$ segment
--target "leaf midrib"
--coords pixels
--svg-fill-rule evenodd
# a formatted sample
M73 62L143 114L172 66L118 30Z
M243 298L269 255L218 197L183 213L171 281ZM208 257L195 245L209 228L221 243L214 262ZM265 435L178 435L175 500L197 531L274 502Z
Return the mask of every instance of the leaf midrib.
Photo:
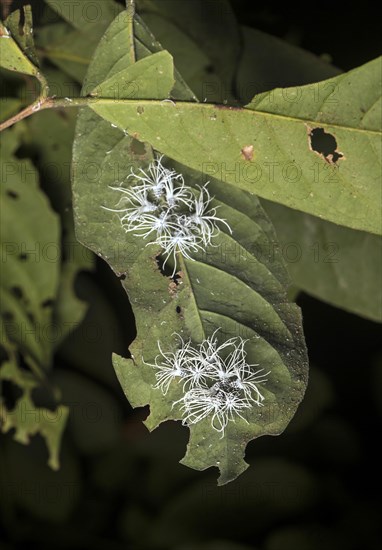
M266 118L285 120L290 122L312 124L322 127L334 128L370 135L381 136L382 130L374 130L349 126L342 124L328 123L317 120L298 117L293 117L276 113L254 110L246 108L236 108L213 104L190 102L172 100L172 102L161 100L155 100L115 99L99 97L97 95L97 99L89 101L89 106L96 105L107 105L111 104L115 106L121 105L122 106L160 106L163 108L195 108L208 110L212 108L222 113L226 111L234 111L249 115L250 113L256 116L262 116Z

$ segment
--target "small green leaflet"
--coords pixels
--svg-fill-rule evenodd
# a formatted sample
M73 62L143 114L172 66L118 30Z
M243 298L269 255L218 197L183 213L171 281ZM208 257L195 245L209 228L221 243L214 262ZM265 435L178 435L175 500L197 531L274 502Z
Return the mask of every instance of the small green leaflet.
M0 67L13 71L33 76L37 76L39 72L38 65L38 61L34 51L34 47L32 31L32 14L30 5L23 8L24 22L22 32L20 34L19 25L21 14L19 10L12 13L7 19L4 24L0 21Z

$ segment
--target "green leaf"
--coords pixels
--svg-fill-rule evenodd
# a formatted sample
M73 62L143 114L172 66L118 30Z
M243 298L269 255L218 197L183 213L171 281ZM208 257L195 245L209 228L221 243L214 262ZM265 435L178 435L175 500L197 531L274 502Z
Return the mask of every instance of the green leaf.
M61 369L56 369L54 378L62 393L62 400L71 410L68 425L68 430L72 437L79 452L89 455L107 451L118 440L120 427L118 421L122 416L121 409L109 393L101 386L74 372L67 372Z
M46 57L59 68L78 82L82 83L92 56L104 32L116 16L123 10L122 6L113 0L99 0L83 5L74 0L69 0L64 3L53 0L44 0L62 19L61 22L46 25L39 28L36 34L36 43L41 54Z
M32 15L30 6L25 6L23 10L24 21L22 31L20 33L19 25L21 14L21 10L15 11L8 17L4 24L0 21L0 66L6 69L33 76L39 75L38 61L34 51L32 28Z
M6 358L0 366L0 382L5 381L13 382L23 391L20 398L16 400L15 406L10 410L6 405L2 397L0 395L0 421L2 434L14 429L14 440L25 445L29 443L30 437L38 433L45 439L49 454L48 464L54 470L59 469L59 451L62 434L65 427L69 411L67 407L60 405L54 411L35 406L32 397L32 391L40 385L34 376L19 366L17 360L17 348L7 339L7 328L0 317L1 346ZM26 363L32 368L33 362L31 358L26 357Z
M209 75L208 71L210 66L210 62L205 52L186 35L174 24L154 14L149 14L144 17L144 21L154 33L159 42L174 56L174 61L177 66L181 68L182 75L187 83L195 92L196 96L201 100L208 96L208 101L214 102L218 102L221 96L221 91L223 87L222 81L215 75ZM206 79L210 79L206 87Z
M21 352L31 356L37 364L47 369L50 364L53 344L55 338L55 328L52 322L52 312L59 281L60 229L58 217L52 210L45 195L39 188L38 173L30 160L16 158L15 152L19 144L17 136L21 128L15 127L7 131L8 144L2 148L2 158L5 174L0 187L2 209L1 224L1 244L3 252L2 278L0 289L2 299L1 312L7 322L6 326L10 339L18 345Z
M240 39L238 26L230 4L226 0L217 2L206 2L202 0L190 0L179 4L175 10L173 2L164 0L155 1L149 0L138 0L136 9L162 46L173 54L175 64L185 80L200 100L215 103L222 103L226 100L232 101L233 80L236 70L240 46Z
M3 434L15 428L14 440L27 445L31 436L40 433L45 440L49 451L49 466L56 470L59 466L58 456L60 442L69 410L60 404L53 411L34 405L32 392L42 384L46 385L46 371L51 365L52 354L57 336L57 328L53 319L53 308L59 282L60 228L58 216L53 212L46 197L39 187L38 174L30 159L19 159L16 154L26 129L22 124L6 130L7 140L3 141L1 154L4 172L0 192L2 211L1 223L2 275L0 291L1 295L1 343L4 360L0 368L0 381L14 382L22 391L22 396L17 399L14 407L10 410L1 398L0 411Z
M295 285L319 299L376 321L381 321L381 307L382 301L380 281L382 277L382 260L379 253L381 243L379 237L363 232L352 230L263 199L262 204L275 226L279 242L273 244L281 250ZM254 94L262 92L271 85L279 87L298 86L321 80L338 74L339 70L314 55L277 38L251 28L242 27L244 45L237 76L236 87L243 102L249 101ZM329 167L320 174L316 173L316 183L328 183L336 177Z
M138 97L149 98L158 97L164 99L168 98L170 92L174 84L172 56L166 51L162 51L149 56L126 68L113 74L101 83L97 85L92 95L98 96L104 98L119 99L120 97L127 98L134 98ZM97 104L91 106L96 113L98 109ZM113 109L113 104L111 101L108 108Z
M1 122L5 121L9 118L16 114L20 109L22 105L22 101L19 98L5 97L1 98L2 106L0 120Z
M163 50L162 46L148 28L139 16L135 15L132 21L133 30L127 37L129 46L130 63L144 58L154 53L157 53ZM174 71L175 83L172 92L173 96L180 100L196 100L198 99L175 67ZM134 36L134 43L131 42L131 36ZM96 65L98 67L99 60L98 58ZM93 74L90 68L89 74ZM125 30L130 28L125 26ZM92 76L97 77L97 73Z
M317 504L317 480L307 468L281 458L267 456L254 461L254 467L237 480L234 487L214 487L213 480L206 474L203 478L181 486L168 502L164 503L154 523L144 533L146 546L152 548L170 547L182 550L185 541L190 544L190 548L205 548L198 543L223 532L224 539L237 540L237 532L242 540L255 541L260 540L265 530L270 531L276 526L290 523L296 516L313 510ZM295 547L299 550L305 547ZM216 548L224 548L223 545Z
M89 32L99 30L99 27L106 29L117 15L123 10L123 7L114 0L92 0L92 2L84 5L75 0L66 0L64 3L59 0L44 0L47 5L72 26L77 29L82 31L84 28L89 29Z
M91 35L81 31L71 28L67 23L59 22L36 29L36 42L40 55L46 58L62 71L78 82L82 82L90 62L92 53L95 49L99 39L99 35Z
M106 102L96 104L97 112L111 123L152 144L163 153L192 168L259 195L290 207L351 228L381 234L380 199L380 156L379 151L381 115L380 93L381 87L380 60L378 59L359 68L316 85L274 90L258 96L244 109L182 102L163 104L157 101L135 101L115 100L112 107ZM330 169L329 181L316 180ZM327 133L330 147L320 143Z
M83 477L78 458L68 445L62 448L62 465L59 471L53 471L46 467L44 461L46 452L38 438L32 441L27 450L16 444L8 438L3 442L0 463L2 471L7 474L0 477L0 489L10 515L14 517L21 513L32 522L29 525L45 522L54 530L61 524L67 525L78 506L81 494ZM53 423L54 415L53 411L47 411ZM29 529L27 519L23 525L23 529ZM47 536L44 530L45 541Z
M331 304L375 321L382 322L382 291L380 282L382 278L382 259L380 253L382 242L379 236L339 226L268 201L262 201L263 206L274 224L279 241L273 245L281 251L294 283L301 289L318 298ZM272 247L266 254L272 257Z
M95 188L90 203L98 212L103 200L103 196L97 196L97 187L100 181L106 186L116 184L134 166L137 170L143 160L152 158L151 148L141 143L112 126L89 108L79 110L73 149L73 198L77 239L103 258L103 229L96 223L93 227L91 239L86 231L89 220L82 215L88 189ZM83 93L89 93L99 81L105 81L120 71L127 68L134 63L136 58L142 60L148 68L152 61L147 58L153 53L161 53L158 59L170 63L169 55L162 52L161 47L139 17L135 16L133 20L125 15L117 17L105 34L90 66L83 87ZM120 340L119 331L113 326L116 321L97 288L90 287L89 301L92 295L92 308L89 314L94 314L94 304L106 318L108 327L102 329L107 349L120 348ZM88 346L85 363L77 355L75 333L73 346L70 346L69 357L88 372L93 371L95 366L97 375L104 377L102 366L105 360L96 346ZM121 275L124 270L124 265L133 259L139 246L133 242L129 245L113 252L115 259L121 257ZM175 71L177 79L174 88L182 98L194 97ZM100 317L91 317L90 321L94 324L100 323ZM167 74L168 88L172 87L172 79ZM133 45L131 40L133 35L131 25L134 25L135 37ZM134 82L128 93L136 88Z
M211 427L209 418L192 427L190 442L183 463L198 470L217 465L221 471L220 483L231 481L248 467L243 458L247 442L261 435L280 433L288 423L304 393L306 382L307 361L299 309L287 301L286 291L289 283L281 257L273 264L259 261L258 256L275 236L271 225L254 196L211 179L210 188L220 208L219 215L228 220L234 232L234 237L222 231L216 241L218 254L212 249L191 261L182 261L181 284L176 285L172 280L162 275L155 260L159 250L145 248L146 241L122 232L118 219L100 207L115 204L115 192L108 187L125 179L131 168L145 166L151 155L151 149L118 131L113 132L86 110L80 113L74 149L74 173L73 184L77 237L109 262L116 274L126 276L123 285L127 291L135 313L138 337L131 349L136 362L115 356L115 370L122 386L132 406L141 406L150 403L151 414L145 423L151 430L164 420L181 418L180 408L171 406L182 394L180 385L173 386L166 397L152 387L155 380L155 370L141 361L142 355L148 363L158 354L157 341L169 349L173 343L172 333L176 331L198 343L219 327L221 339L240 334L249 338L248 349L249 362L258 363L271 373L265 392L267 405L260 410L251 409L247 416L248 424L243 420L230 424L223 439ZM122 75L127 83L137 82L146 97L166 97L172 86L172 69L167 52L157 53L133 64L135 51L119 45L130 44L127 28L119 29L116 20L107 32L96 53L86 80L92 82L97 74L107 101L98 100L92 108L113 111L116 102L112 94L117 75ZM87 182L86 170L97 149L98 176ZM181 168L188 185L196 187L200 182L199 174ZM164 84L159 88L152 76L157 74L161 66ZM237 252L232 257L232 248Z
M29 118L27 122L29 132L27 138L29 143L33 144L34 153L38 158L38 165L47 194L55 211L59 213L61 222L61 238L60 275L57 293L52 315L56 329L57 337L53 343L56 349L67 335L83 319L88 305L76 295L74 285L78 275L83 270L92 270L94 263L95 257L76 240L74 230L70 177L70 167L76 117L77 113L71 109L67 109L64 114L52 110L40 112L37 116ZM46 72L46 76L52 87L62 89L66 86L74 86L74 82L69 82L68 77L54 70Z
M270 89L300 86L326 79L338 75L341 71L313 54L276 37L246 26L241 26L241 33L243 45L237 72L235 85L240 101L244 104L248 103L255 95Z
M155 14L176 27L194 43L200 45L210 60L210 70L216 73L224 85L224 89L219 90L222 98L227 97L231 94L232 81L236 71L240 47L240 39L239 30L233 10L228 0L219 0L219 2L206 2L202 0L188 0L177 5L175 10L173 0L137 0L138 11L149 25L153 20L152 15ZM155 23L152 29L155 35L158 28ZM162 36L164 40L171 40L171 38ZM163 42L163 46L167 47L167 43Z
M181 419L182 415L173 403L183 395L180 385L174 385L165 397L155 389L155 370L141 361L152 363L158 353L157 340L167 351L175 344L171 334L175 331L199 343L221 327L223 341L238 334L248 339L248 362L257 364L271 372L268 383L264 385L266 404L262 409L252 408L246 416L247 422L240 420L228 425L224 437L212 430L209 418L191 427L187 454L181 463L202 471L211 466L218 466L221 473L218 483L223 484L235 479L248 466L243 460L246 444L251 440L262 435L281 433L292 417L305 389L307 364L299 311L296 305L287 302L286 291L288 280L280 259L268 265L259 259L268 242L275 238L271 226L255 197L229 186L223 187L213 178L208 186L220 206L219 215L228 220L233 230L233 237L224 232L216 238L217 251L207 249L206 254L194 256L195 261L182 261L181 284L173 290L170 281L159 274L154 268L154 258L143 249L128 272L125 286L132 302L136 319L138 337L130 348L134 362L116 356L114 362L117 375L130 403L135 407L150 403L150 416L145 422L150 431L166 419ZM118 225L106 231L110 236L105 242L117 240ZM187 185L195 185L199 178L192 180L185 170Z
M35 406L29 393L27 390L18 401L14 409L10 411L1 402L1 414L2 432L6 433L13 428L15 429L14 440L25 445L30 442L30 437L38 433L45 439L48 448L49 456L48 464L52 470L58 470L60 466L59 457L59 450L60 442L69 412L68 408L61 405L54 411ZM12 378L13 374L7 371L2 379ZM5 364L1 369L8 370L9 364Z
M60 346L59 357L61 364L71 364L77 372L96 381L104 388L110 388L115 391L120 391L119 385L111 364L111 355L116 349L125 350L129 341L134 337L134 327L131 327L131 331L126 331L125 326L121 324L120 319L110 299L110 283L106 284L103 280L98 283L88 276L79 278L78 286L81 296L90 304L85 317L79 326L69 334L64 343ZM127 307L130 307L126 296ZM114 283L118 286L118 280Z

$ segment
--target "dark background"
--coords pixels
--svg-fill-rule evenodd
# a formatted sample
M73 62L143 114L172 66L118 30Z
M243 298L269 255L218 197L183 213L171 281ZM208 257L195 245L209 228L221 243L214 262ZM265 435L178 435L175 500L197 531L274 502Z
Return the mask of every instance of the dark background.
M72 418L64 436L61 471L55 474L47 469L45 444L38 435L27 448L13 442L11 435L0 435L0 474L3 478L0 512L2 548L112 549L237 550L248 548L267 550L373 550L379 548L380 502L379 477L380 457L375 445L380 432L382 390L380 328L377 324L332 307L303 294L297 300L302 309L306 339L311 363L311 378L305 399L287 430L279 437L263 437L248 446L246 458L251 467L238 480L223 488L216 488L217 471L195 472L178 464L187 443L187 430L176 423L166 423L150 435L141 423L148 410L131 410L116 380L110 358L113 351L127 356L128 346L134 335L134 321L127 297L107 265L97 258L95 273L82 273L75 284L78 295L90 303L84 323L63 343L53 363L58 373L57 383L66 372L74 386ZM335 3L285 3L278 5L240 0L232 2L238 21L285 39L318 55L326 54L341 70L349 70L376 57L380 52L380 25L372 2L362 2L357 9ZM83 338L87 328L96 330L97 338ZM92 392L96 386L103 390L97 398ZM15 1L12 10L27 2ZM81 392L82 382L92 389Z

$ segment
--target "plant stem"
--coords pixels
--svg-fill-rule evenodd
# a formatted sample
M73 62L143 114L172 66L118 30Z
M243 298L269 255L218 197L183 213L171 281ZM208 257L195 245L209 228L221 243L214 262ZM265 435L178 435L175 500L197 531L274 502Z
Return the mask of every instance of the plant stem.
M46 109L55 109L73 107L80 107L87 106L92 103L99 101L97 98L90 98L86 97L82 98L57 98L40 96L37 100L17 114L0 124L0 132L37 112Z

